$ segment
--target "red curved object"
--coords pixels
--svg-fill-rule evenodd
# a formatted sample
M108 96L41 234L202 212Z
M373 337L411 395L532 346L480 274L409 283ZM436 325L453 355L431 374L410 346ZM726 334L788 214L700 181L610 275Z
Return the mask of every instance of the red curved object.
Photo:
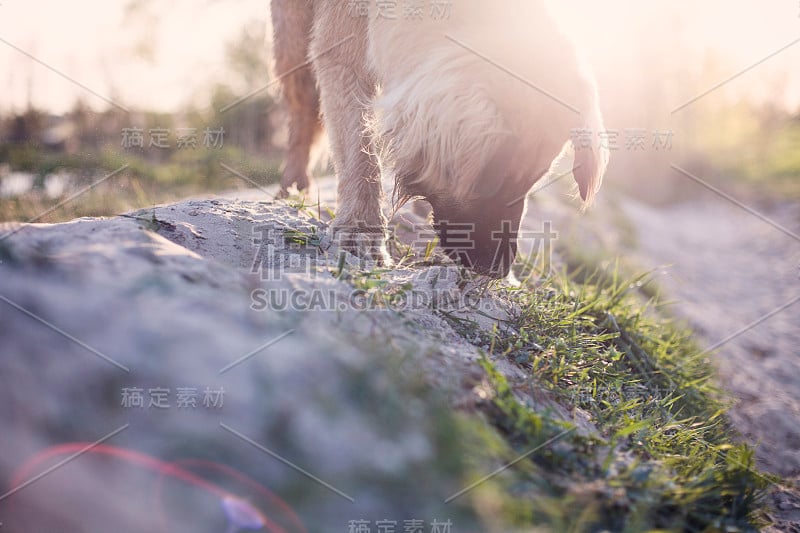
M205 470L235 480L243 487L255 492L267 503L278 510L297 533L308 533L296 513L286 502L257 482L245 475L225 465L205 460L191 459L181 460L169 463L137 451L105 445L95 445L88 443L75 442L50 447L35 455L27 461L11 476L11 487L19 487L33 479L38 466L60 455L77 454L105 455L151 471L157 474L155 496L159 506L159 519L164 532L171 530L167 524L162 500L163 480L168 477L178 480L205 491L219 499L221 505L229 521L238 527L253 530L265 530L271 533L287 533L286 529L270 518L248 500L215 484L192 470Z

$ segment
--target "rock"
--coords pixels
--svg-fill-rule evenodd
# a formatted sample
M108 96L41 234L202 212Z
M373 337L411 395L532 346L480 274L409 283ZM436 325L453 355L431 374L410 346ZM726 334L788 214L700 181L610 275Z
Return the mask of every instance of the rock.
M192 459L234 468L289 503L309 531L345 531L352 520L452 520L460 531L482 531L467 498L444 504L464 483L463 453L451 404L469 405L479 350L453 331L431 304L446 292L463 297L455 280L436 288L431 280L453 277L454 267L387 271L376 280L355 272L341 273L339 261L315 248L314 237L324 230L323 224L286 205L229 200L189 201L109 219L80 219L69 223L24 225L0 242L5 260L0 266L0 372L6 385L0 393L0 425L3 429L0 477L9 492L13 474L35 454L66 442L92 443L113 434L111 438L37 481L0 500L0 513L8 531L54 529L135 531L156 530L173 517L173 499L188 509L183 519L193 531L224 530L224 497L259 499L255 486L212 475L212 484L234 494L218 497L168 473L159 475L126 459L113 459L113 450L133 450L164 462ZM370 298L372 283L381 283L382 293L416 293L400 311ZM508 306L485 295L476 301L490 312L506 313ZM491 329L496 323L482 314L475 328ZM281 306L258 296L286 295ZM44 468L45 463L23 472L29 476ZM185 403L193 391L195 406ZM70 498L52 497L66 490Z

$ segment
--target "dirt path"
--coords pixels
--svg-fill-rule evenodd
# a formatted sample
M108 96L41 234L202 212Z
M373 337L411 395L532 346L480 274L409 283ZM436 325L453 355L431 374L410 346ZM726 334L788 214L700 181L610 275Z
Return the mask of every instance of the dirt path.
M734 425L749 442L756 445L757 464L761 469L785 477L795 488L781 487L771 493L776 530L796 531L800 520L800 418L800 275L800 241L753 215L727 202L714 200L701 204L678 205L659 211L631 203L624 206L625 212L636 225L640 242L640 260L652 266L672 264L663 270L662 284L676 301L673 311L689 320L708 346L719 346L717 361L722 382L736 400L730 415ZM790 232L800 233L800 207L786 203L762 213Z
M800 262L800 242L755 216L725 201L710 200L704 203L678 205L658 210L632 202L625 202L622 209L637 228L639 247L636 259L649 268L663 266L659 280L675 303L674 313L689 320L708 347L720 344L717 359L722 381L737 400L732 415L734 423L748 440L758 444L757 456L759 467L785 477L800 477L800 314L798 266ZM785 205L765 214L789 231L798 232L800 228L800 209L792 205ZM765 320L747 331L741 331L760 320Z
M731 414L735 426L749 442L757 446L757 463L763 470L789 478L800 478L800 269L800 242L787 233L800 233L800 207L787 202L768 209L752 206L784 230L778 228L726 200L713 196L701 196L692 202L654 207L622 196L617 192L607 190L594 208L582 217L576 217L573 208L564 206L552 192L536 197L529 210L526 223L533 228L549 219L560 234L560 245L576 247L588 255L621 256L635 272L656 270L656 282L671 303L670 312L689 323L705 348L718 348L713 360L718 367L722 384L735 401Z
M797 531L800 526L800 240L788 234L800 234L800 206L787 202L766 208L750 205L785 231L724 199L708 195L687 203L655 207L606 191L596 206L584 216L576 219L573 207L566 207L552 192L535 198L525 223L534 228L549 220L569 245L602 250L601 255L621 255L637 272L657 270L657 283L671 303L671 312L691 325L704 347L717 349L712 359L718 368L721 384L734 400L730 419L746 441L756 447L756 463L761 470L781 476L787 481L771 492L772 513L777 525L768 531Z

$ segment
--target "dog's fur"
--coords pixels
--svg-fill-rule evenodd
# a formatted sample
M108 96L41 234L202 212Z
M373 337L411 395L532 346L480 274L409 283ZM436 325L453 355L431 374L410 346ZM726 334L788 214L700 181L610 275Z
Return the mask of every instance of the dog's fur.
M358 16L350 2L329 0L272 0L276 71L281 77L291 119L289 151L281 187L284 194L294 184L301 190L309 187L309 153L320 132L320 103L339 181L337 214L332 229L342 247L357 247L353 235L367 236L368 246L357 251L380 257L383 229L381 171L396 178L395 200L423 197L433 206L434 223L445 251L478 271L494 277L506 276L516 253L516 242L498 239L499 231L517 232L525 207L524 198L534 183L547 174L554 160L563 152L573 130L584 128L596 133L603 129L594 83L582 71L569 41L556 28L541 0L453 0L450 16L436 21L427 12L421 19L404 17L399 7L395 18L380 17L372 1L370 16ZM573 170L583 200L590 203L600 185L608 158L607 151L595 148L576 149ZM468 246L448 232L462 224L471 226Z

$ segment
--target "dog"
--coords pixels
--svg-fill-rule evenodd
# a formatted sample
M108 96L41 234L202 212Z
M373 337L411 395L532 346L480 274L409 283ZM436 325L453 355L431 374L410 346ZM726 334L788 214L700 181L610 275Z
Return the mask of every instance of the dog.
M598 132L604 130L595 84L583 68L568 38L559 31L542 0L454 0L450 2L390 0L271 0L275 65L290 115L288 153L280 187L282 196L294 185L302 192L310 187L309 166L311 150L326 128L338 181L336 216L329 229L339 247L374 259L385 260L382 175L391 174L395 182L394 202L398 205L415 198L429 202L441 246L449 256L481 274L496 278L506 277L516 256L518 231L531 187L550 172L554 161L574 153L573 174L585 206L591 202L599 188L608 162L608 151L600 146L575 146L575 131Z

